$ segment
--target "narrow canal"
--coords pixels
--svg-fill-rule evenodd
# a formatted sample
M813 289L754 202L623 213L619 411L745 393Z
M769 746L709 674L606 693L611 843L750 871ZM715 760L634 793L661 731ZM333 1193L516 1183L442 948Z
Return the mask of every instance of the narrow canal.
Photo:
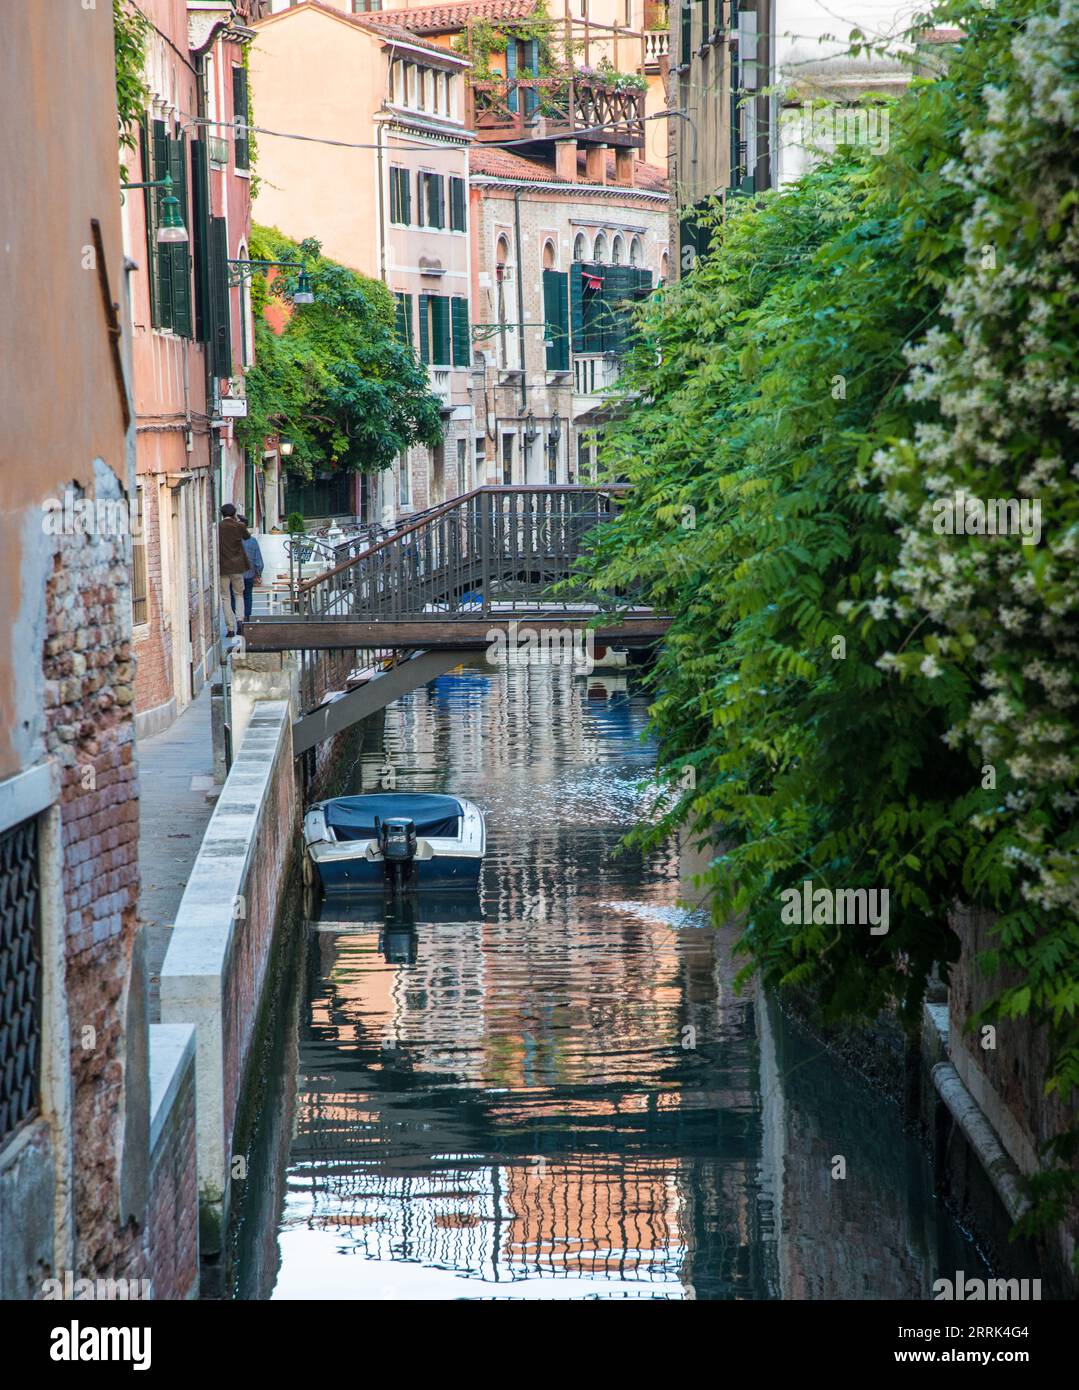
M349 790L366 790L392 775L399 790L455 791L487 812L488 848L480 899L464 906L421 905L414 925L328 904L305 925L279 1024L238 1238L233 1293L242 1298L928 1298L933 1279L958 1269L980 1273L980 1259L934 1198L923 1150L903 1133L898 1112L792 1030L772 1005L734 992L729 938L677 903L691 888L676 849L644 856L617 848L644 805L653 752L641 739L646 703L630 676L587 680L557 668L446 676L368 722ZM846 1158L846 1179L832 1178L836 1155Z

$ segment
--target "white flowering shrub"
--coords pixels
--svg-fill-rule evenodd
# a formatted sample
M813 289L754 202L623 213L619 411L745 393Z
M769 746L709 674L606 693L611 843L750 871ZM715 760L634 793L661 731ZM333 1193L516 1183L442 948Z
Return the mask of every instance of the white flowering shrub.
M961 155L945 164L940 176L965 195L963 271L944 290L940 323L906 351L910 374L905 393L924 415L911 434L875 451L872 467L901 540L898 561L881 583L876 612L891 607L908 625L905 641L880 662L913 680L938 680L946 673L970 683L970 696L945 738L999 773L992 803L971 816L991 837L973 886L1004 881L1014 890L996 929L1000 947L985 964L1011 967L1018 979L999 1000L1003 1015L1033 1014L1057 1025L1059 1043L1051 1089L1079 1086L1079 838L1075 816L1079 790L1079 343L1079 0L1056 0L1051 7L1002 3L979 24L950 73L958 84L984 78L960 136ZM1036 545L1016 534L940 534L933 524L943 502L958 496L1037 503L1041 531ZM990 35L995 63L972 40Z
M606 465L634 487L617 520L598 533L590 574L599 595L638 594L673 618L654 670L652 715L667 791L637 841L654 845L677 829L719 846L705 876L716 919L745 921L741 947L770 984L811 984L825 1011L847 1018L894 1005L916 1030L926 979L958 956L953 910L963 903L996 913L996 946L982 960L997 990L984 1018L1026 1017L1049 1028L1054 1060L1046 1085L1066 1099L1079 1084L1079 961L1076 695L1077 587L1072 556L1079 526L1079 139L1079 0L944 0L930 22L966 35L925 61L934 69L891 107L887 152L842 149L788 189L716 213L710 253L643 312L622 414L605 433ZM781 917L781 895L808 879L830 888L889 890L892 926L879 937ZM1039 1219L1062 1220L1075 1196L1075 1132L1058 1136L1039 1193Z

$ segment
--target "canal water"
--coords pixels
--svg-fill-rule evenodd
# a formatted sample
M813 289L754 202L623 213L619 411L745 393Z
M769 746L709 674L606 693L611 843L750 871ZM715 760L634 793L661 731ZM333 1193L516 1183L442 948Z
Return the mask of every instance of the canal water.
M647 702L631 675L580 677L562 668L464 671L433 682L364 725L348 789L446 790L476 801L487 813L488 849L479 896L465 903L420 902L412 920L326 903L301 925L268 1067L270 1075L238 1229L233 1293L241 1298L532 1299L928 1298L937 1276L983 1272L979 1257L934 1198L924 1151L902 1132L899 1112L795 1032L763 995L734 992L730 937L679 902L693 896L689 872L676 847L642 856L619 843L647 806L653 748L642 739Z

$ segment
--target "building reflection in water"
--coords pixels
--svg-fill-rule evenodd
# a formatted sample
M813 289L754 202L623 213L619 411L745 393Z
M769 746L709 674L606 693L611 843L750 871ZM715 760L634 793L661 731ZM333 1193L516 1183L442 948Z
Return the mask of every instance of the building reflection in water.
M369 788L390 766L398 789L455 791L485 807L489 846L480 900L463 906L419 905L415 925L327 904L307 929L297 1065L280 1103L293 1109L292 1141L277 1210L252 1219L277 1231L278 1268L261 1258L239 1277L245 1297L839 1297L916 1296L932 1274L935 1221L928 1193L907 1178L911 1161L892 1116L851 1188L854 1229L814 1166L816 1154L856 1149L858 1136L835 1133L836 1098L848 1084L825 1064L808 1089L785 1075L781 1024L733 989L730 938L678 903L693 891L681 875L677 848L651 855L618 851L621 838L648 806L653 751L640 741L646 700L616 689L607 699L590 698L586 682L562 670L534 669L444 677L366 725L351 790ZM810 1267L800 1253L828 1207L821 1229L848 1251ZM865 1130L860 1099L839 1097L843 1123Z

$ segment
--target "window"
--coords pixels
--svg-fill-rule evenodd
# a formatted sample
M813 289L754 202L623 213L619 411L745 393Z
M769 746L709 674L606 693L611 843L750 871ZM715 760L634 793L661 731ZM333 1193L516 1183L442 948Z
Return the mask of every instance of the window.
M396 308L396 331L401 341L411 348L414 344L413 327L412 295L402 292L395 292Z
M570 285L572 337L574 352L591 354L624 352L631 324L630 311L633 302L648 296L652 288L651 272L627 266L602 266L595 264L574 264Z
M510 433L503 433L502 438L502 479L503 485L511 485L513 481L514 446L515 436Z
M577 461L577 482L581 483L587 478L594 480L595 473L592 463L592 444L586 435L582 434L578 436Z
M443 296L419 294L419 335L420 361L432 365L449 367L452 363L452 351L450 298ZM467 304L465 304L466 322L467 318Z
M382 10L382 0L352 0L351 8L353 14L358 14L372 12L378 12Z
M464 178L458 177L451 177L449 181L450 185L450 225L452 230L464 232L466 228L466 186Z
M429 172L421 172L418 176L418 200L419 224L430 228L441 229L445 226L445 181L442 175Z
M151 268L151 320L154 327L169 330L188 338L193 336L191 278L191 261L188 243L158 245L156 235L162 215L161 205L167 189L145 189L147 204L148 261ZM186 227L190 219L185 136L169 137L165 121L153 120L151 131L143 130L143 176L146 181L161 181L167 172L172 180L172 193L180 202L180 215Z
M233 107L235 127L234 149L236 169L246 171L249 167L250 147L248 133L249 110L248 87L248 74L243 66L233 66L232 71L233 95Z
M596 236L593 253L593 261L601 264L606 261L608 253L608 248L607 239L604 233L600 232Z
M497 244L496 251L497 320L499 327L499 365L504 369L508 366L507 316L508 243L504 237L500 237Z
M548 371L569 371L568 273L545 269L543 273L543 285L546 352L546 366Z
M461 495L468 491L468 442L466 438L458 438L457 443L457 494Z
M613 242L611 260L612 265L618 266L623 263L624 253L624 243L621 236L616 235Z
M0 1144L37 1111L40 1100L40 1070L42 1047L42 1006L38 819L33 816L0 834L0 902L3 906L3 928L0 932L0 981L4 981L3 1024L0 1028Z
M144 511L144 488L139 483L136 487L132 539L132 625L136 626L148 623L148 589Z
M643 254L641 239L637 236L633 236L630 245L630 257L629 262L632 267L640 267Z
M398 465L399 479L399 505L403 507L411 506L410 465L407 453L399 457Z
M669 259L667 251L662 254L660 266L660 284L666 284L669 277Z
M400 225L409 225L411 221L411 191L410 170L397 166L391 166L389 172L389 184L390 218L391 222Z
M544 270L550 270L555 268L556 262L556 254L554 244L549 237L544 243L542 261Z
M688 3L683 3L681 8L680 43L679 63L684 66L690 64L692 49L692 6Z
M575 238L574 244L573 257L573 261L584 261L587 257L587 246L586 239L583 233L578 233Z

